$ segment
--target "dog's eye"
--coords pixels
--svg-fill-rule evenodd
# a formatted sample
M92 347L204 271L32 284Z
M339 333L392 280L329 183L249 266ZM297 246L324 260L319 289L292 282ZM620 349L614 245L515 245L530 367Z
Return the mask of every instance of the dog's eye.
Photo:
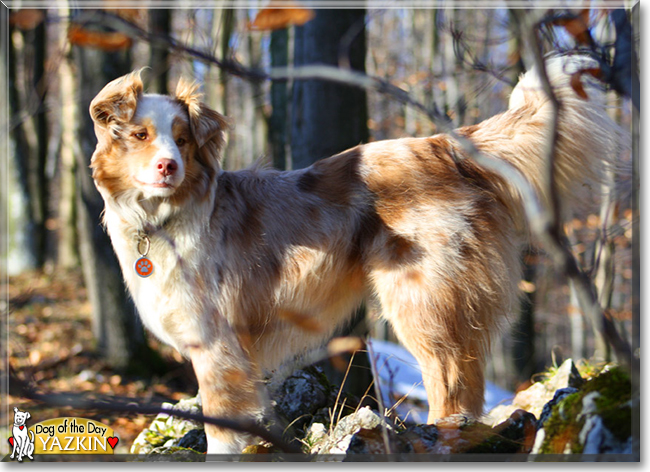
M135 134L133 136L137 139L142 141L147 139L148 135L146 132L137 132L139 133L133 133Z
M181 137L176 140L176 142L177 146L181 147L187 143L186 139L182 137Z

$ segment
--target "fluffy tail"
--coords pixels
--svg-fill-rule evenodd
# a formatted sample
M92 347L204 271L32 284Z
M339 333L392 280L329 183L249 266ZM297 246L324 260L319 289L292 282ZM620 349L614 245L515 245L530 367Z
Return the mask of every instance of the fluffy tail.
M622 149L629 145L626 134L607 114L604 90L594 79L583 73L578 84L574 75L578 71L594 67L594 61L584 56L558 56L547 61L546 70L555 95L561 103L558 119L559 134L556 144L556 168L555 179L561 198L569 204L584 198L584 188L602 181L605 171L617 168L616 161ZM548 190L545 183L548 144L551 139L553 112L552 103L544 91L538 72L534 69L522 76L510 98L509 110L486 121L475 127L467 134L480 150L505 160L517 167L534 186L542 201L548 201ZM592 191L600 192L599 188L591 187ZM579 95L587 94L587 99Z

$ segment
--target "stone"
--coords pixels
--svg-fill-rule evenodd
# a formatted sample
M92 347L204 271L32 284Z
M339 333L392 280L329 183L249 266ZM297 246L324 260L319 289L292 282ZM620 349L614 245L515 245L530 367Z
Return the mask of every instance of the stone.
M286 419L296 429L301 430L309 423L314 415L321 409L327 406L332 388L329 384L322 371L317 367L310 367L303 370L298 370L288 377L272 395L276 412Z
M620 368L606 369L574 391L559 390L553 402L549 402L548 410L537 434L531 454L582 454L584 460L606 460L610 454L632 455L632 411L631 384L628 374Z
M319 449L319 454L346 454L352 440L353 436L361 430L371 430L384 427L389 431L393 428L387 424L374 412L368 407L363 407L356 411L356 412L341 419Z
M191 449L197 452L202 453L207 453L207 437L204 428L198 428L192 430L188 432L177 442L177 446L179 447Z
M152 422L149 427L143 430L136 438L130 449L130 453L143 455L152 453L158 448L163 447L168 448L178 446L178 440L191 431L197 429L203 429L203 424L192 420L188 420L169 415L165 413L159 413ZM177 404L163 403L164 408L173 410L184 411L195 414L201 414L200 396L180 400Z
M535 383L525 390L518 392L515 396L510 405L499 405L482 418L483 422L488 425L495 426L504 421L512 415L515 410L520 409L530 412L537 418L541 417L544 405L552 400L557 390L569 387L576 388L584 384L584 380L581 376L572 359L566 359L557 370L543 380Z
M557 389L552 399L543 406L542 412L538 421L537 422L537 429L542 428L544 424L548 419L551 415L552 409L557 403L567 396L574 393L578 392L578 388L569 387Z
M493 431L497 434L505 438L522 444L521 452L529 453L533 447L536 435L537 427L537 420L533 414L524 410L519 409L514 411L508 419L502 423L494 427Z

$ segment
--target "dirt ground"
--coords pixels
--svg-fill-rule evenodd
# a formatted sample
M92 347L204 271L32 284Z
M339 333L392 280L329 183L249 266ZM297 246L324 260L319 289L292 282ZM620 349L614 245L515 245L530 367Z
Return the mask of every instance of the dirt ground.
M168 365L167 374L147 378L123 375L115 372L97 355L91 325L91 306L88 302L80 271L67 272L51 271L51 273L33 272L10 278L2 283L3 305L9 301L10 312L5 324L7 365L21 380L28 382L40 392L65 392L84 393L90 399L135 399L141 405L158 405L162 402L173 402L197 394L196 382L190 365L177 353L150 338L149 344L159 352ZM99 421L114 429L119 442L114 452L127 453L135 437L152 421L153 416L134 414L115 414L110 412L81 410L71 407L53 407L21 397L20 389L10 384L3 410L0 414L1 433L3 444L7 444L14 407L31 412L30 424L59 417L82 417Z

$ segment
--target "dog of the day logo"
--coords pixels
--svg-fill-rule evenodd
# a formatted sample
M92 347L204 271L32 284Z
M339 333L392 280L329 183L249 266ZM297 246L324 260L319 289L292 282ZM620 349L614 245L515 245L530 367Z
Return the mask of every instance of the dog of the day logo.
M24 423L30 416L28 412L21 412L15 407L15 420L9 441L13 449L10 459L22 461L25 456L34 461L33 454L113 454L119 440L115 435L113 429L102 423L94 420L77 417L64 417L47 420L36 424L28 428Z

